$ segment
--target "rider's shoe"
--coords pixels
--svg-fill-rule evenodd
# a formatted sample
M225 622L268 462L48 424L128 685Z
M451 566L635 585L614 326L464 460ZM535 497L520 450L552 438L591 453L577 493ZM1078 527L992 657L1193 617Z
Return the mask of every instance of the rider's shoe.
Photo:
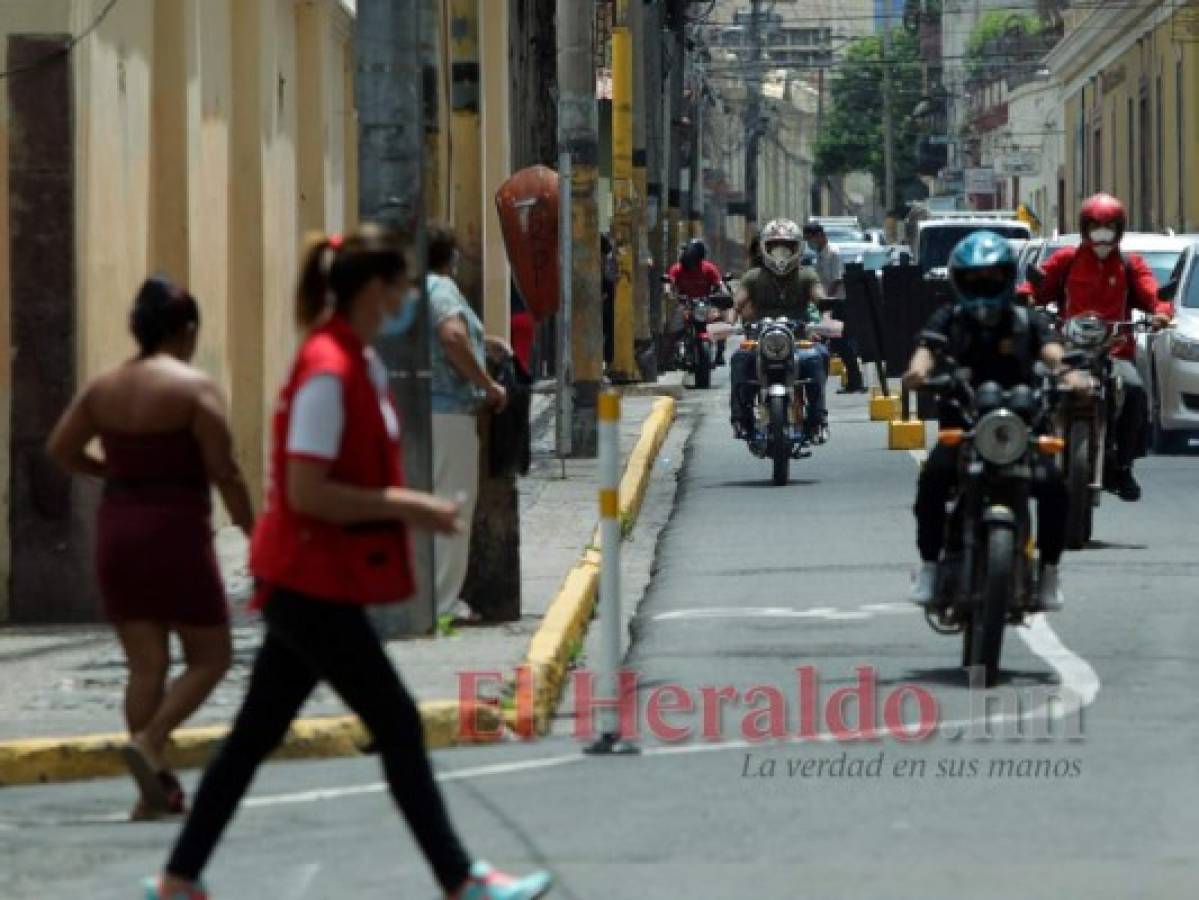
M1133 474L1131 467L1124 467L1117 470L1114 479L1114 490L1119 498L1128 502L1135 502L1140 500L1142 495L1142 489Z
M919 606L928 607L935 600L938 565L934 562L922 562L921 567L915 572L909 598L911 602Z
M143 879L144 900L209 900L209 896L201 882L185 890L165 891L160 876Z
M1057 565L1046 565L1042 567L1038 588L1038 595L1035 607L1037 611L1048 612L1061 611L1064 607L1064 594L1061 587L1059 569Z

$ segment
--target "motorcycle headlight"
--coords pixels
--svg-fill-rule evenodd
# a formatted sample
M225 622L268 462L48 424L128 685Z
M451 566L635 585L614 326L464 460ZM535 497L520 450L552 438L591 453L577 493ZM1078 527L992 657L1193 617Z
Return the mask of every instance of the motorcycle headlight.
M1020 417L1009 410L998 410L982 417L975 428L974 445L980 456L985 460L995 465L1008 465L1017 461L1026 453L1029 443L1029 428Z
M766 360L773 362L779 362L788 359L793 351L793 338L787 330L779 328L775 328L764 332L759 339L759 347Z
M1171 339L1170 347L1172 356L1177 359L1188 362L1199 362L1199 339L1189 338L1174 334Z
M1108 332L1108 326L1097 318L1092 316L1082 316L1071 319L1067 322L1064 329L1064 336L1070 345L1078 349L1092 350L1101 347L1107 338Z
M710 309L708 303L704 301L698 301L693 304L692 310L693 318L698 322L703 323L707 323L709 319L709 313Z

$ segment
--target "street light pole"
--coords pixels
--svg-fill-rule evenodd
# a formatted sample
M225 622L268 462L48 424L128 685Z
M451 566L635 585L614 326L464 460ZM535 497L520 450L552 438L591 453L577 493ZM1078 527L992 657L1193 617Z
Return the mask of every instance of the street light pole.
M882 89L884 140L884 216L890 216L895 208L894 124L893 118L891 65L892 29L888 23L884 28L882 40Z
M357 11L355 97L359 121L359 214L362 221L377 221L400 229L411 239L412 255L408 268L415 274L422 295L416 321L405 334L381 338L378 347L403 417L406 482L414 489L428 491L433 489L430 336L425 278L426 238L423 212L424 114L424 66L432 61L434 20L430 0L359 0ZM387 607L373 617L385 638L407 633L428 634L434 629L434 544L431 532L413 531L411 537L419 593L414 602Z
M757 230L758 210L758 173L760 142L761 92L761 66L763 55L762 18L762 0L752 0L750 26L751 56L751 69L747 82L749 92L746 127L745 192L746 228L747 238Z

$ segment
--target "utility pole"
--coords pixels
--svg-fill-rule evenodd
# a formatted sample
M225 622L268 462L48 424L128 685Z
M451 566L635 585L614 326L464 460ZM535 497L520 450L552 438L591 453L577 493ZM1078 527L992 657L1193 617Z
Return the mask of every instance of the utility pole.
M671 28L673 39L670 57L670 107L670 150L668 167L669 187L669 224L663 261L663 268L668 269L673 262L683 234L682 222L682 189L681 176L683 152L683 142L686 136L683 113L686 48L684 11L680 0L673 0Z
M632 157L634 197L634 250L633 285L635 362L642 380L652 382L657 380L656 354L645 352L652 344L649 310L649 281L646 265L649 248L647 229L649 221L648 192L648 108L658 95L650 91L647 80L647 28L652 18L644 0L631 0L630 17L633 60L633 152ZM653 41L659 37L654 32Z
M817 139L823 134L824 114L825 71L822 66L818 71L818 86L816 128ZM811 216L824 215L823 188L824 178L817 178L811 190Z
M412 241L409 267L422 291L417 320L405 334L380 340L378 348L404 419L404 448L407 484L418 490L432 490L431 385L428 304L424 289L426 242L423 212L423 178L425 113L423 89L425 65L432 60L434 20L430 0L359 0L357 11L355 96L359 120L359 213L361 221L376 221L402 229ZM388 607L376 614L374 622L385 637L431 633L435 624L433 538L430 532L416 531L411 534L419 593L414 602Z
M557 0L557 31L559 92L558 139L560 152L570 152L572 163L572 307L571 338L574 376L573 393L572 454L577 457L595 457L597 449L597 404L602 375L602 317L597 192L598 178L598 111L595 95L595 76L592 46L595 16L594 0Z
M611 226L611 237L619 268L615 294L613 359L608 378L617 383L636 381L638 376L634 353L634 289L635 257L637 250L635 234L633 140L633 43L630 28L629 0L614 0L613 8L612 47L612 189L613 211Z
M746 82L749 93L747 108L746 135L745 182L746 222L747 239L758 230L758 176L760 141L762 63L763 59L762 10L763 0L752 0L750 27L751 56L750 69Z
M667 37L664 27L662 0L652 0L646 6L644 17L645 31L644 47L645 59L645 94L648 174L647 181L646 221L649 232L649 253L652 263L648 276L648 309L647 314L651 343L655 347L662 328L662 304L663 294L661 276L666 270L666 243L664 233L666 214L663 189L664 153L668 133L663 126L666 94L663 83L662 51ZM655 362L655 378L657 352L651 354ZM652 373L642 372L647 378Z
M702 239L704 231L703 131L704 127L704 86L698 65L693 63L691 70L692 118L690 178L688 211L689 227L689 237Z
M483 179L480 102L479 0L449 0L449 20L448 37L450 53L451 94L451 147L452 221L461 254L455 280L467 300L479 317L483 320L483 248L482 207Z
M889 21L884 28L882 40L882 88L884 139L884 218L891 216L895 206L894 126L893 117L891 63L892 31Z

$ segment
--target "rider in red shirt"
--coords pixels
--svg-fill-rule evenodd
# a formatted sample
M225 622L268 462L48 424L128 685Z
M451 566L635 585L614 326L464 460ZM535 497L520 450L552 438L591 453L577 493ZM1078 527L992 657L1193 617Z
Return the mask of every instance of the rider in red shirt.
M1106 194L1097 194L1085 202L1080 211L1079 231L1083 241L1078 248L1062 248L1042 266L1043 276L1034 287L1034 300L1041 305L1056 301L1064 320L1091 313L1108 322L1126 321L1136 308L1152 316L1155 327L1167 325L1173 314L1172 304L1158 299L1158 284L1148 265L1139 254L1122 254L1118 248L1126 227L1126 211L1118 199ZM1126 501L1138 501L1142 492L1132 473L1133 462L1145 453L1145 435L1148 418L1148 402L1145 388L1133 362L1136 347L1130 336L1121 337L1112 348L1116 373L1125 385L1125 400L1116 423L1117 452L1113 471L1104 474L1108 487Z
M668 276L677 295L688 298L701 299L724 291L723 278L719 268L712 263L706 260L706 247L702 239L693 237L683 249L679 261L672 265L668 272ZM725 341L717 341L717 354L714 365L720 366L724 364Z

